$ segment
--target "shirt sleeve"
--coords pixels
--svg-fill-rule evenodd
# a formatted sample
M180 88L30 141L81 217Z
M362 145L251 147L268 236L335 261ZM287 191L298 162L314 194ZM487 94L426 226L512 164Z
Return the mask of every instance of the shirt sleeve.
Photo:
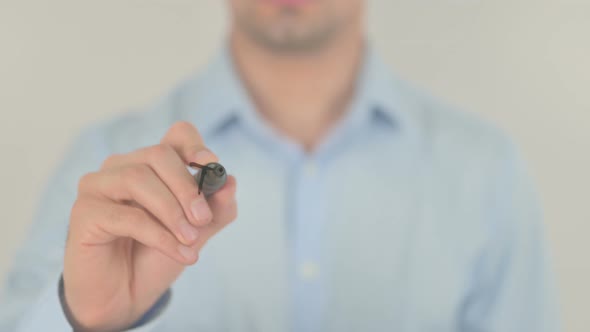
M476 265L474 282L461 312L461 331L530 331L547 332L560 330L559 315L553 277L543 229L542 214L534 188L523 161L511 143L492 164L496 164L496 176L490 177L494 184L490 186L492 192L485 203L489 208L485 213L490 228L488 244Z
M18 250L11 269L7 275L0 299L0 332L27 331L72 331L61 305L58 286L63 264L63 257L71 208L76 198L79 178L86 173L96 170L110 153L104 141L104 133L97 127L91 127L79 134L69 147L61 163L53 173L42 194L31 226L23 246ZM151 331L157 322L155 318L160 311L149 311L149 316L144 317L131 331Z
M27 315L27 319L24 319L19 327L18 332L30 332L51 330L52 331L71 331L72 328L67 318L64 299L63 288L63 279L59 278L54 284L49 284L37 301L33 305ZM169 289L146 314L126 332L146 332L153 331L158 323L157 318L167 305L169 301L171 293Z

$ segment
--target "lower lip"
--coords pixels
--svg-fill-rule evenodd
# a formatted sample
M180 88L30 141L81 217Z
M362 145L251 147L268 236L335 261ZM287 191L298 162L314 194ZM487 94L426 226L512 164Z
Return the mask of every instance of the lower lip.
M295 6L304 5L312 1L310 0L267 0L273 4L280 5Z

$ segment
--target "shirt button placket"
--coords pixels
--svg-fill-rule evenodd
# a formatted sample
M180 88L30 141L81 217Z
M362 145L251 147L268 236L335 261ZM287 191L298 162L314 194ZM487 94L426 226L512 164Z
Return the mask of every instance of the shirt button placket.
M297 173L295 212L295 232L294 261L295 265L294 276L295 315L294 330L299 331L320 331L324 299L321 269L321 262L324 224L323 215L323 202L319 164L312 158L301 159Z

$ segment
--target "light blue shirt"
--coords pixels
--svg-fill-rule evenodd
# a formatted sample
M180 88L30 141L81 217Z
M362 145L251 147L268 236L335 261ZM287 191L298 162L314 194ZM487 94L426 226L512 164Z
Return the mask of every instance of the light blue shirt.
M96 170L109 154L126 152L158 143L171 124L180 120L190 121L200 130L206 142L237 181L238 219L208 243L195 266L189 267L173 285L169 294L132 331L495 331L558 331L553 281L548 267L540 213L528 176L515 147L502 132L470 115L453 110L392 75L371 50L367 51L355 96L344 117L312 153L306 153L300 145L273 129L255 109L233 69L230 53L225 48L203 73L187 79L144 112L130 113L88 128L79 135L47 187L29 235L6 281L0 313L0 331L7 331L60 331L69 329L59 301L58 286L70 209L75 198L78 179L85 173Z

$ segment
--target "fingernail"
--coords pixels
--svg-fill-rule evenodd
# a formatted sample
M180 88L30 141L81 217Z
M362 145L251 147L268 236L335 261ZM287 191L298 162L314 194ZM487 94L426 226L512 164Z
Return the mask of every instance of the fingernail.
M194 218L203 223L206 223L210 221L212 217L212 214L210 209L205 199L201 196L201 197L196 199L191 205L191 208Z
M185 258L188 260L192 260L196 254L194 249L192 249L189 247L183 245L179 245L178 248L179 253Z
M184 239L188 242L192 242L196 239L198 235L198 231L197 230L194 226L190 225L188 221L184 220L180 222L180 231Z
M212 162L216 160L216 156L210 151L206 149L202 150L201 150L194 155L195 161L201 163L205 163Z

